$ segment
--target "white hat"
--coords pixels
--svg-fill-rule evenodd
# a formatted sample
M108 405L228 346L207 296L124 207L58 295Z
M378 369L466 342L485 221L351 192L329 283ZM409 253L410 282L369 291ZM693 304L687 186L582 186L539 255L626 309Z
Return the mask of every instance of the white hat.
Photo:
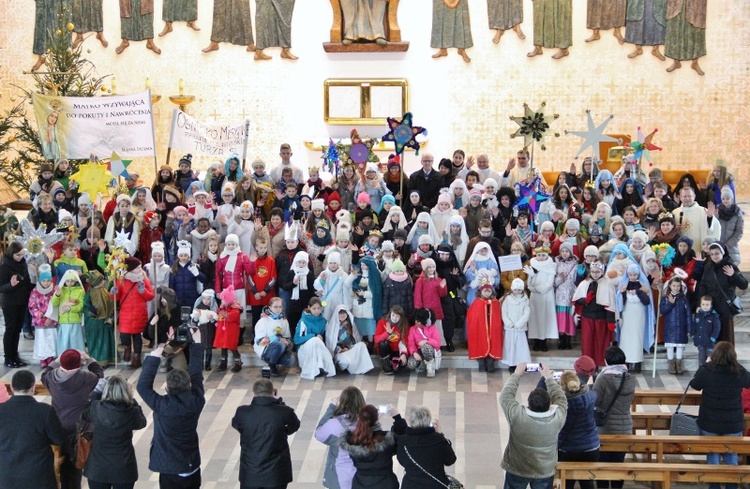
M325 208L325 203L324 199L313 199L311 203L311 210L324 210Z
M154 253L158 253L162 255L163 257L165 254L165 247L163 242L159 241L156 241L151 243L151 248L152 254Z
M389 240L385 240L381 245L381 250L384 251L395 251L395 248L393 242Z
M60 209L58 212L58 223L61 223L64 219L68 219L72 220L72 214L68 211L65 209Z
M78 198L78 205L91 205L92 203L91 199L88 193L86 192L82 192Z
M239 246L239 239L237 235L235 234L229 234L225 239L225 244L229 243L233 243Z
M252 202L248 200L244 200L239 206L240 211L244 210L248 210L253 213L254 209Z
M498 184L496 180L492 178L487 178L483 183L483 184L486 190L487 187L492 187L496 189L497 191L498 187Z
M434 243L432 237L428 234L424 234L419 237L418 243L420 246L424 244L433 245L434 245Z
M184 254L191 255L191 243L185 240L181 240L177 242L178 249L177 251L177 255Z
M350 233L347 231L341 228L339 228L336 234L336 241L342 241L344 240L349 241L350 237Z
M233 198L235 193L234 188L231 182L228 181L223 184L221 192L222 195L231 195Z
M511 286L511 290L524 290L525 288L524 282L520 278L516 278L512 281Z
M288 223L285 225L284 236L285 241L294 240L298 240L298 229L296 224L290 224Z
M125 194L121 194L117 196L116 200L116 204L119 205L120 202L124 200L127 200L130 204L131 202L131 198L129 195Z
M214 298L215 296L215 291L212 289L206 289L202 292L201 296L204 297Z
M208 192L207 192L204 190L199 190L195 192L191 195L196 198L201 195L208 197Z
M329 264L333 263L338 264L340 265L341 261L341 256L339 252L333 252L329 253L327 259Z
M365 172L373 171L377 173L378 171L378 166L374 163L369 163L366 165L366 169Z

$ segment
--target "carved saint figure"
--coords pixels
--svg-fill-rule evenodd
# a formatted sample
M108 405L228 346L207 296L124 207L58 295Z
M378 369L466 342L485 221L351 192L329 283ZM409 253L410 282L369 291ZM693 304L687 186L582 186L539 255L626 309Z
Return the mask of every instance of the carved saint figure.
M457 48L458 53L467 64L471 61L465 50L473 46L473 41L471 33L469 8L467 0L433 0L433 11L431 41L431 47L440 50L431 57L436 58L447 56L449 48Z
M197 19L197 0L164 0L162 14L162 18L165 23L165 27L159 35L160 38L168 34L173 30L172 26L173 22L187 22L187 26L195 31L200 31L200 28L194 23Z
M212 32L210 45L202 51L207 53L219 49L219 43L226 42L237 45L246 45L248 51L254 51L254 43L249 0L214 0Z
M256 31L255 60L267 60L272 58L262 51L269 47L282 47L281 58L293 60L299 59L290 52L291 42L291 24L295 2L295 0L256 0Z
M629 59L643 54L642 46L652 46L652 54L662 61L666 59L659 50L659 45L664 45L666 33L666 8L667 0L629 0L627 5L625 41L636 45L636 49L628 55Z
M534 33L533 37L535 49L526 55L532 57L542 54L542 48L559 48L558 52L552 56L555 60L569 55L569 48L572 44L572 0L533 0Z
M626 16L626 0L588 0L587 5L587 28L593 30L593 34L585 42L592 42L600 39L600 30L605 30L614 29L613 34L621 45L625 42L620 30L621 27L625 26Z
M496 31L495 35L493 38L493 43L498 44L502 36L506 30L512 29L522 41L526 37L522 31L520 25L523 20L523 7L522 0L487 0L488 8L489 28Z
M66 42L70 40L70 34L66 29L67 24L72 21L71 10L71 0L36 0L35 11L35 21L34 34L33 53L38 56L36 64L32 67L32 71L37 71L45 63L43 55L52 44L58 28L62 30L61 35L65 36ZM60 16L62 16L62 24L60 21Z
M387 44L384 23L387 5L387 0L339 0L343 14L344 34L343 44L350 44L358 41L375 42L382 45Z
M698 58L706 55L706 40L705 36L707 7L707 0L668 0L666 17L667 21L665 44L665 55L675 61L666 71L671 72L681 67L681 60L692 60L691 68L701 75L705 75L698 63Z
M108 41L103 37L103 8L102 6L103 0L73 0L72 5L72 21L74 26L75 38L73 44L73 48L78 47L83 41L83 35L89 32L96 32L96 37L105 49L108 45Z
M121 23L121 33L122 43L116 48L116 52L119 56L130 44L130 41L147 41L146 47L157 54L161 54L161 50L153 43L154 31L153 24L154 4L154 0L119 0Z

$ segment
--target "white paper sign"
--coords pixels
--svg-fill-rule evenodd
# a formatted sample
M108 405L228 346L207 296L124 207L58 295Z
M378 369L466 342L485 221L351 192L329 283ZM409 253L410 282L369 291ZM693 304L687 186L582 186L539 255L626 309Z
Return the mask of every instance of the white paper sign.
M501 272L518 270L522 269L521 255L507 255L498 257L498 264Z
M169 147L186 151L192 154L215 156L225 159L231 156L236 156L243 160L247 142L248 126L249 122L245 120L232 124L206 124L177 109L173 109L172 126Z

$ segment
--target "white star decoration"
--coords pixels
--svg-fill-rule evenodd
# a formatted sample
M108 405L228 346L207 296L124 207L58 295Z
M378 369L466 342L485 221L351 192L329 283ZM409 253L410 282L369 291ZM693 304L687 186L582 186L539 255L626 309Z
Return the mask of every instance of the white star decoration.
M117 248L123 248L127 249L127 248L130 243L130 233L120 230L122 231L116 231L115 236L113 240L114 243Z
M14 240L22 244L26 249L31 257L36 257L47 248L64 239L65 235L55 230L49 233L47 233L45 224L41 224L36 230L31 223L26 219L21 221L22 236L15 236Z
M600 160L599 142L616 142L621 143L621 140L608 136L604 135L605 129L609 122L613 119L614 115L611 115L598 126L595 126L591 114L591 110L586 110L588 122L588 131L571 131L565 130L565 134L571 134L585 139L583 144L574 158L575 159L589 147L591 147L596 160Z

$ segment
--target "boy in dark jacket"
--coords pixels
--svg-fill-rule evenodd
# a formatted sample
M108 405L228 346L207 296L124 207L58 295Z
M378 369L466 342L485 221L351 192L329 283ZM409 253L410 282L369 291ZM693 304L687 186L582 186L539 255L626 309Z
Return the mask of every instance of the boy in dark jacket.
M721 321L720 317L713 309L713 300L711 296L705 295L701 297L699 310L696 313L690 329L690 336L694 339L694 344L698 349L700 366L704 365L708 357L712 352L721 331Z

